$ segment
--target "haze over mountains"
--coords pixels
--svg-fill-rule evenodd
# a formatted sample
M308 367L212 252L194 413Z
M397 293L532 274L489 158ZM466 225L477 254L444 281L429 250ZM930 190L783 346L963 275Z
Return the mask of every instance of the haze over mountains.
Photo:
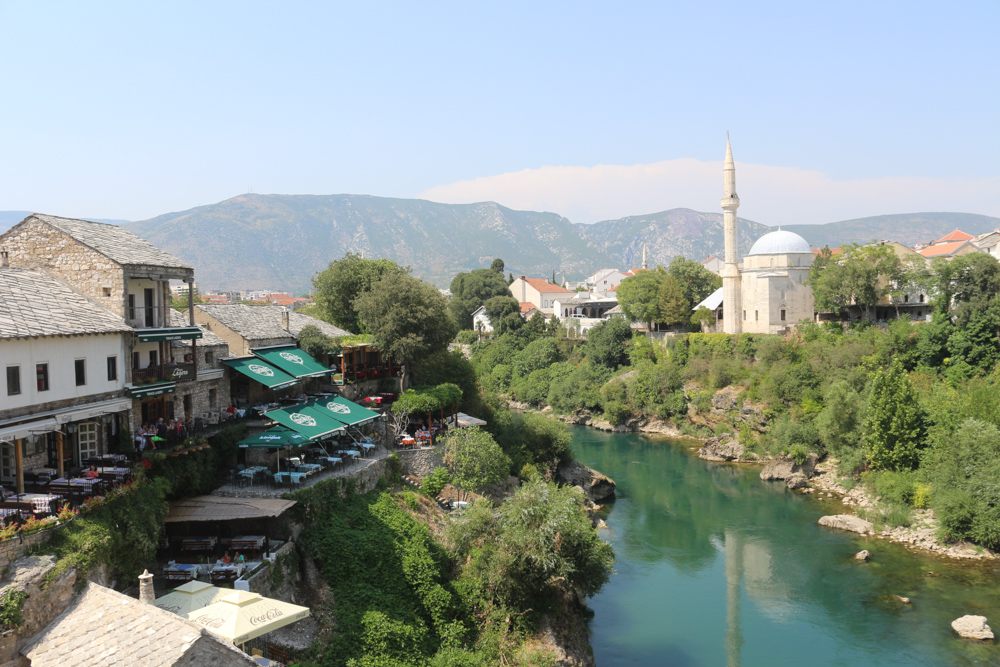
M553 271L574 280L602 267L633 268L640 266L643 244L647 244L649 265L666 264L677 254L700 261L723 252L722 213L700 213L684 208L587 224L575 224L555 213L513 210L491 202L458 205L361 195L268 195L246 194L211 205L124 224L126 228L192 264L202 289L278 289L300 294L308 293L312 276L348 251L389 258L413 268L413 274L445 288L456 273L488 266L494 257L501 257L514 275L551 276ZM1000 227L1000 218L964 213L920 213L880 216L819 225L784 225L817 247L891 238L907 244L939 238L957 227L973 235ZM739 221L740 252L746 254L755 240L774 228L741 217ZM0 212L0 232L21 220L28 212Z

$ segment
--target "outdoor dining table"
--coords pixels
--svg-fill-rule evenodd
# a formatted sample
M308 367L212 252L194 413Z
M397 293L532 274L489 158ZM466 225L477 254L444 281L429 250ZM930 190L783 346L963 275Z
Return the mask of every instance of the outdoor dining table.
M182 539L181 546L182 551L212 551L216 546L219 538L212 536L206 537L186 537Z
M11 496L9 500L20 502L27 502L31 503L35 512L46 512L50 511L52 502L62 500L62 496L51 494L44 494L24 493Z
M418 430L416 433L416 440L431 440L431 431L425 430Z
M342 463L342 458L338 457L328 456L321 456L316 460L325 461L331 464L331 467L339 463Z
M252 466L238 472L239 475L248 478L253 478L256 474L260 472L264 472L270 470L266 467L260 466Z
M307 473L289 472L283 471L274 474L275 483L280 483L282 477L288 477L292 483L297 484L301 483L301 480L307 476Z
M115 477L116 481L123 481L124 477L131 473L130 468L118 467L97 467L98 472L111 475Z
M62 487L68 492L70 486L85 488L89 490L102 481L98 478L68 478L63 477L54 479L50 483L50 487Z
M53 476L59 473L58 472L57 469L44 467L42 468L36 468L30 471L36 475L44 475Z
M300 463L294 466L297 472L303 472L307 474L311 474L320 471L323 467L319 464Z
M261 535L244 535L231 538L229 544L230 551L250 551L259 552L264 546L265 536Z
M200 566L196 564L175 564L177 563L163 567L163 573L166 578L171 581L183 579L193 579L197 577L200 570Z
M363 449L366 454L370 451L376 448L375 444L367 442L360 442L356 444Z
M416 442L415 438L409 436L401 438L400 442L402 446L415 446Z

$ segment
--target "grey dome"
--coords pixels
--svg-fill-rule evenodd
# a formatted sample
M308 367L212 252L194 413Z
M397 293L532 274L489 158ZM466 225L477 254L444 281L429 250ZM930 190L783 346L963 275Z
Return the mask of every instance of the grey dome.
M812 249L805 239L794 232L778 230L764 235L755 242L747 255L797 254L812 254Z

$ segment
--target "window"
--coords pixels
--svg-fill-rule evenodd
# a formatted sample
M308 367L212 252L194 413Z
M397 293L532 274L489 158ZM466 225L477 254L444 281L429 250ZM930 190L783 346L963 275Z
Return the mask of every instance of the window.
M136 351L137 352L133 352L132 359L132 367L134 371L140 368L140 353Z
M104 297L111 297L111 288L109 287L103 287L102 289L102 293Z
M48 363L42 363L40 364L36 364L36 373L37 391L41 392L49 390L49 384Z
M759 311L757 310L755 310L755 321L759 321Z
M782 309L780 312L780 319L781 321L785 321L786 319L786 310Z
M744 308L743 313L743 320L746 320L747 318L746 314L746 310Z
M155 350L149 350L149 367L158 366L158 352Z
M77 359L75 362L75 374L76 386L81 386L86 385L86 376L85 359Z
M206 351L205 354L205 363L208 364L213 364L214 362L214 353L210 351Z
M108 356L107 359L107 377L108 381L117 381L117 356Z
M215 409L217 406L217 389L210 389L208 397L209 401L209 405L210 409Z
M78 424L77 440L79 457L78 462L82 464L83 461L98 454L99 430L99 425L94 422L87 422Z
M905 296L904 294L904 303L908 303L909 297L907 293Z
M20 367L15 365L16 366L8 366L6 370L7 384L7 395L12 396L21 394L20 377Z
M134 294L128 294L128 317L131 321L135 319L135 308L136 310L135 302L136 302Z
M921 294L919 296L919 302L922 303L924 302L924 296L925 295Z

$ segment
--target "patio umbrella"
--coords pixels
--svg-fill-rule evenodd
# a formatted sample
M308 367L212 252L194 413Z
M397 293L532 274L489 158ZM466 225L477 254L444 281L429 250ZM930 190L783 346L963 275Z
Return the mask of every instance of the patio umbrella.
M291 445L304 445L309 441L305 437L289 429L282 427L275 427L261 433L244 439L237 443L240 447L263 448L279 448Z
M190 581L177 588L172 592L156 599L156 607L182 616L205 607L214 603L226 596L232 594L233 589L220 588L204 582Z
M245 591L235 591L206 607L187 614L186 618L201 626L219 637L238 645L307 617L311 613L308 608L265 597L258 594Z

